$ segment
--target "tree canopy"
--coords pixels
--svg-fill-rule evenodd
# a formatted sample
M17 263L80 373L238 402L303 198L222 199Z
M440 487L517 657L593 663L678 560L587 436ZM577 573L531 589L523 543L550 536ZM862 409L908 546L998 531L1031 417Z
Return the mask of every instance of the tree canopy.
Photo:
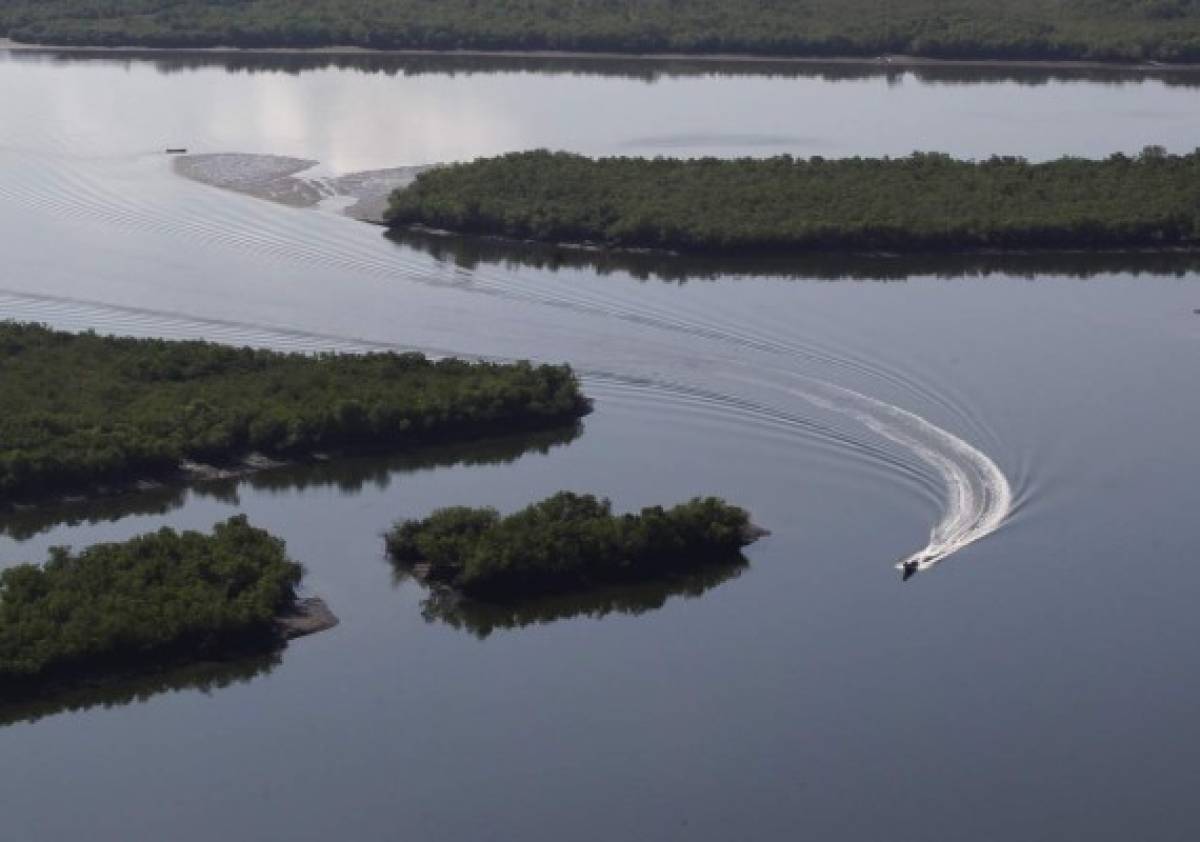
M584 590L596 585L649 580L667 573L696 569L715 561L740 559L740 549L759 536L745 511L715 498L698 498L672 508L647 507L637 514L613 515L610 501L568 492L561 492L504 518L491 508L452 507L436 511L426 519L398 522L386 537L387 553L403 570L425 565L424 577L475 599L502 601L546 594Z
M469 439L526 429L544 429L571 422L586 412L588 406L569 367L431 360L419 354L317 355L288 354L196 342L178 342L59 333L37 325L0 324L0 475L0 501L106 483L126 483L142 474L159 475L174 471L182 460L228 460L253 452L282 456L331 449L404 446Z
M1103 160L1067 158L1038 164L1007 156L969 162L930 152L903 158L802 159L785 156L763 159L591 158L539 150L451 165L422 173L411 185L392 194L388 217L394 226L413 225L526 240L725 254L858 251L934 252L945 251L1194 247L1200 244L1200 152L1175 156L1151 146L1136 158L1117 154Z
M287 558L283 542L250 525L242 515L215 526L212 535L165 529L120 543L98 544L75 554L66 548L54 548L45 565L17 565L0 572L0 683L18 687L171 661L222 655L233 647L271 648L279 643L274 624L277 617L292 606L303 567Z
M305 47L347 45L374 48L736 53L788 56L874 56L893 53L946 58L1200 61L1200 0L812 0L763 0L749 4L718 0L450 0L6 0L0 7L0 30L19 40L43 43L177 47Z

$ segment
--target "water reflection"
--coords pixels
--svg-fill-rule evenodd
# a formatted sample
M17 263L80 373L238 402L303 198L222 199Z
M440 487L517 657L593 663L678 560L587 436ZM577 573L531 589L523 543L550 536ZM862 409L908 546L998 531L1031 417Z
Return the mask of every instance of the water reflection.
M24 541L58 526L74 527L117 521L129 516L162 516L182 506L186 501L186 487L178 486L132 492L114 496L103 496L85 499L71 499L58 504L15 509L0 514L0 535L19 541Z
M1084 278L1117 273L1180 277L1200 270L1200 252L1066 252L991 254L932 254L920 255L865 254L853 255L820 254L768 257L734 257L679 255L660 252L618 252L392 228L384 236L399 245L419 250L442 262L470 271L487 264L513 269L527 267L551 271L563 269L584 270L603 275L622 272L637 279L684 283L690 280L727 279L734 275L801 279L899 281L916 276L931 276L948 279L986 276L996 274L1031 279L1044 275Z
M253 490L279 493L304 491L322 487L334 487L346 494L357 494L369 485L384 491L396 477L452 466L476 466L509 464L526 455L544 454L575 441L583 432L582 421L543 431L490 438L467 443L437 445L410 452L350 456L328 460L285 465L242 477L196 482L187 486L177 486L84 499L73 499L57 504L0 513L0 534L21 542L61 525L75 526L114 522L133 515L164 515L186 504L189 492L231 505L240 505L240 489L248 485Z
M582 435L584 427L582 421L543 431L496 437L459 444L446 444L423 448L418 451L341 458L317 463L291 465L252 475L245 481L256 491L281 492L301 491L331 486L347 494L359 493L368 483L379 490L386 490L392 481L399 476L453 466L467 467L509 464L527 455L545 455L553 449L570 444ZM235 493L240 484L236 481L214 484L230 493Z
M637 616L660 609L672 598L693 599L741 575L749 567L746 558L740 555L728 561L709 565L691 573L675 575L636 585L605 586L585 593L550 596L514 603L486 603L463 599L445 588L433 587L421 603L422 616L429 623L443 623L483 639L498 631L507 631L581 617L600 619L612 614ZM394 578L398 585L417 580L397 567Z
M265 654L233 660L200 663L151 674L110 679L18 700L0 700L0 728L22 723L30 723L62 713L79 712L95 708L110 708L148 701L160 695L185 691L198 691L206 694L237 684L245 684L274 670L281 662L281 652Z
M1085 82L1106 85L1140 84L1151 79L1171 86L1200 87L1200 69L1184 67L1026 64L950 63L911 63L870 58L833 61L793 61L765 58L725 58L586 56L477 54L361 53L210 52L181 50L160 53L133 49L65 51L52 48L22 48L8 54L13 61L53 62L58 64L103 63L129 67L148 64L163 74L183 73L208 68L220 68L232 73L273 73L293 75L326 70L344 70L392 76L415 77L429 74L446 76L507 73L525 73L622 78L649 82L686 77L739 76L816 80L826 82L859 81L883 78L898 85L907 77L922 85L967 85L1013 83L1024 86L1040 86L1058 82Z

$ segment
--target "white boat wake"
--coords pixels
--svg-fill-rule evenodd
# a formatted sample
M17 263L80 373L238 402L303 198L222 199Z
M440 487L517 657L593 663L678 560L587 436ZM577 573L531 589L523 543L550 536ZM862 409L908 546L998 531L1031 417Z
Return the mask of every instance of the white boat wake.
M779 371L782 376L805 384L801 387L788 387L777 382L771 384L824 409L848 415L874 432L906 449L935 470L945 485L947 494L941 519L933 526L926 546L900 559L895 567L908 573L927 570L958 551L996 531L1012 512L1014 496L1008 479L994 460L968 442L912 412L841 386L789 372Z

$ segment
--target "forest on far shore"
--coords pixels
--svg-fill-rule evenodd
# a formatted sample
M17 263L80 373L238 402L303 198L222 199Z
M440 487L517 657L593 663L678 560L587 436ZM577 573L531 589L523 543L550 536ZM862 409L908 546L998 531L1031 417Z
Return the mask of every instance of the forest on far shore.
M1176 156L1150 146L1137 156L1115 155L1103 160L1064 158L1039 164L1008 156L972 162L930 152L899 158L802 159L783 156L765 159L592 158L540 150L450 165L422 173L411 185L392 194L388 216L392 224L553 243L583 243L618 248L725 254L764 254L806 252L939 252L1197 248L1200 244L1200 152Z
M896 54L955 59L1064 60L1200 62L1200 0L800 0L767 0L751 3L705 0L516 0L483 3L476 0L5 0L0 6L0 33L25 42L72 45L182 47L316 47L340 45L383 49L626 52L737 53L779 56L873 56Z

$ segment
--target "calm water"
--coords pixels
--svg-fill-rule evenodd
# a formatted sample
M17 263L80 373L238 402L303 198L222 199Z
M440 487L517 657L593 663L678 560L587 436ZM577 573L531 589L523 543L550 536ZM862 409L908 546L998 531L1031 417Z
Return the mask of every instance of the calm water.
M817 261L755 265L600 265L388 241L378 230L320 210L292 210L174 178L160 149L280 153L317 159L332 172L459 159L536 145L615 155L901 154L927 148L963 155L1100 155L1156 143L1184 152L1200 137L1200 90L1185 79L891 73L829 69L480 62L166 59L65 60L0 54L0 230L5 230L0 315L73 328L307 348L403 347L505 358L571 360L598 404L579 432L323 468L10 518L0 523L0 558L39 561L49 546L127 537L164 524L202 529L239 510L282 536L343 622L335 631L290 646L281 659L199 671L32 709L0 709L0 807L7 840L535 839L1193 839L1200 830L1200 737L1192 726L1200 688L1197 554L1200 284L1189 263L1171 260ZM743 571L499 617L444 618L384 563L380 533L394 520L454 502L514 508L563 487L609 494L619 509L713 492L748 506L774 536L752 548ZM996 464L1014 492L1014 511L999 530L904 585L891 564L923 545L948 512L947 475L904 438L917 433L910 412ZM976 464L939 438L926 441L977 492Z

